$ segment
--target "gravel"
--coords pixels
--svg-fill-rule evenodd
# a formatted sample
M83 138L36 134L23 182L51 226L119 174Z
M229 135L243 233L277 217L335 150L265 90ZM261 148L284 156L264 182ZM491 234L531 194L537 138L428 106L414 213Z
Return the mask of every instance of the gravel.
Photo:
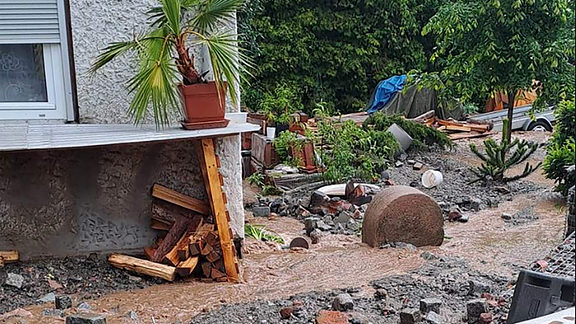
M327 292L314 292L296 295L289 298L270 301L261 301L223 306L217 310L201 314L192 319L191 324L252 323L314 323L319 311L332 309L334 299L343 294L349 294L353 301L353 310L346 311L351 323L365 324L370 323L395 324L399 322L401 311L409 309L419 309L421 300L427 298L435 298L442 303L439 316L442 320L441 323L464 323L467 311L467 302L481 297L477 294L470 295L469 281L474 280L489 283L491 291L500 292L504 290L509 278L484 274L470 268L461 258L440 258L428 262L419 269L408 274L389 277L374 281L371 285L375 292L368 296L360 289L335 290ZM493 301L488 303L490 312L494 315L495 323L504 323L509 301L501 301L498 306L495 295L484 295ZM289 319L281 319L280 309L291 307L296 310Z
M77 257L79 258L48 259L29 262L22 262L6 265L0 271L0 314L29 305L41 303L54 300L54 295L73 295L80 300L95 298L114 291L139 289L150 285L164 283L160 279L132 276L129 272L111 267L105 259L96 257ZM7 285L8 274L24 277L21 288ZM63 287L60 289L50 288L49 279L54 286L54 281Z

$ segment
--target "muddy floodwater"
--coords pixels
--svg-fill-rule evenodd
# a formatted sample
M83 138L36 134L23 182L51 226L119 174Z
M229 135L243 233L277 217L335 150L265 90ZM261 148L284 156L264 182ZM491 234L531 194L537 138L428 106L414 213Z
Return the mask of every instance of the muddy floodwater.
M548 189L537 192L516 196L513 200L502 203L496 208L490 208L471 214L469 223L446 223L446 237L443 246L420 248L415 251L408 249L373 249L363 244L358 236L328 235L322 238L321 243L308 250L290 251L281 249L276 245L247 239L245 256L241 263L243 282L238 284L220 283L202 283L194 281L154 286L136 291L112 293L102 298L87 301L95 313L107 314L108 323L132 323L124 315L130 311L136 312L142 323L173 323L179 320L184 324L197 314L216 308L223 304L246 302L255 300L285 298L299 293L351 287L368 287L368 282L392 275L413 271L424 263L420 253L427 251L439 256L462 257L473 267L486 273L494 273L511 278L520 266L525 266L542 257L561 240L564 224L565 209L561 200ZM248 223L263 225L282 236L287 242L294 237L303 235L303 225L298 221L287 217L271 219L248 217ZM528 223L516 226L505 223L501 217L501 213L513 213L530 205L538 218ZM45 304L25 308L34 314L29 323L62 323L62 319L41 316L42 309L53 306ZM553 188L553 183L542 176L539 171L529 179L546 188ZM470 158L463 144L449 155L460 154L465 161Z

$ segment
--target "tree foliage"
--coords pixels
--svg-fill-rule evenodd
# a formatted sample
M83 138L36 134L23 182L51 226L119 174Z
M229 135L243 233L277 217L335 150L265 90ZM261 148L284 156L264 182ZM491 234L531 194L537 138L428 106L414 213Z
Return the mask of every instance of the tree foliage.
M267 94L274 94L277 88L290 89L310 113L316 102L324 101L327 107L344 113L358 110L364 107L378 81L396 74L403 74L412 69L427 70L431 68L428 58L432 51L433 43L430 37L421 36L422 27L445 0L394 0L386 1L366 0L362 1L344 0L250 0L245 11L239 15L239 31L245 46L252 52L257 68L252 79L243 94L243 101L250 109L257 110Z
M478 95L487 96L499 91L515 94L520 90L533 90L533 80L540 81L536 88L539 96L537 106L546 102L555 103L564 98L572 98L574 94L574 59L575 47L573 1L563 0L459 0L444 4L423 29L423 35L434 34L438 46L430 59L442 67L441 73L423 74L424 85L428 82L444 87L448 96L459 97L466 101Z

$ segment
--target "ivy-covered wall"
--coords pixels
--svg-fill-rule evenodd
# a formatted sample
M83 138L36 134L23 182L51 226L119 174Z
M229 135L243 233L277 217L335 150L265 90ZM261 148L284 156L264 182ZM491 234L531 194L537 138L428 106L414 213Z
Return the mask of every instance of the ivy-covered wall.
M290 89L302 103L306 111L311 112L317 102L325 101L328 107L334 108L343 113L358 111L366 105L372 91L379 81L397 74L404 74L412 69L431 70L428 58L432 51L433 41L421 36L421 29L444 0L249 0L245 10L238 15L239 31L244 44L255 61L256 69L244 89L243 102L250 110L257 110L266 93L273 93L277 87Z

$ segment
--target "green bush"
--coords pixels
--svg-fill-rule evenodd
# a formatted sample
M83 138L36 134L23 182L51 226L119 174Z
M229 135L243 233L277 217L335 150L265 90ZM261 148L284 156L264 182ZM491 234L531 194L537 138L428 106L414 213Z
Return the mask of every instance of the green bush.
M278 124L288 124L290 120L290 115L298 111L302 111L303 107L298 98L294 89L286 86L278 86L271 92L264 93L263 99L258 106L258 110L266 114L268 118L268 121Z
M303 139L299 139L297 134L289 131L285 131L280 133L273 143L276 153L281 163L294 167L302 166L303 162L298 159L297 157L291 156L290 152L291 148L294 149L302 149L305 143Z
M365 129L357 125L352 121L348 121L340 125L324 122L318 123L318 129L319 133L318 138L322 140L323 149L320 152L322 162L325 167L324 178L330 182L339 182L351 179L359 179L373 181L378 179L381 171L385 169L388 160L392 159L395 153L399 148L399 144L395 138L388 132Z
M575 184L576 178L573 173L570 175L567 171L568 167L575 164L575 140L576 114L574 101L564 101L558 105L555 111L556 119L556 123L553 136L551 139L547 150L548 152L544 162L543 169L546 176L551 179L555 180L556 184L556 190L566 195L569 188Z
M453 143L447 135L433 128L407 120L401 115L387 115L381 112L377 112L369 117L364 123L364 128L372 128L377 131L386 131L392 124L396 124L406 131L413 139L414 141L412 145L416 148L426 148L435 144L437 144L441 149L453 148Z
M268 93L273 93L277 87L291 88L308 113L312 111L316 102L323 100L330 106L343 113L357 111L365 106L373 89L381 80L397 74L404 74L413 69L428 71L433 69L428 59L434 46L431 38L422 36L421 31L423 27L445 0L336 1L330 0L248 0L245 10L238 15L239 33L244 46L254 58L256 70L249 86L244 87L243 100L246 106L252 110L257 109Z

